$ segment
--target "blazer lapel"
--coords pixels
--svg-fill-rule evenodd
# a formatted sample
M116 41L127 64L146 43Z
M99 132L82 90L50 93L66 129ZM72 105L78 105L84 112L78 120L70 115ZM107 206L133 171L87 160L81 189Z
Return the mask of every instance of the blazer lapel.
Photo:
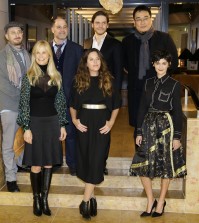
M102 45L100 52L104 55L105 51L106 52L109 45L109 43L112 37L111 36L107 34Z

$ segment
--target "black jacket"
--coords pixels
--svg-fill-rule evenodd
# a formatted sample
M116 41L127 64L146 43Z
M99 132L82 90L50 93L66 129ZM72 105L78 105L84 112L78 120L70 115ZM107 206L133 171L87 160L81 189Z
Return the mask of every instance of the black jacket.
M109 35L107 34L104 41L100 51L102 54L106 62L111 73L115 79L115 86L119 89L121 89L122 82L123 66L123 62L122 45L120 42ZM92 48L93 38L92 36L91 38L84 40L84 49L88 49Z

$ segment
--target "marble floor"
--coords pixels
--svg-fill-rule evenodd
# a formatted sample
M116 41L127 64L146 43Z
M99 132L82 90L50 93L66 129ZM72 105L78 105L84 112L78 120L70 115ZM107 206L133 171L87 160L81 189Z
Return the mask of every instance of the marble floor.
M40 217L34 216L32 213L32 207L27 207L5 206L0 206L0 223L78 223L89 222L84 220L79 213L78 209L56 208L51 208L52 212L52 216L47 216L43 215ZM199 215L187 214L166 213L161 217L155 219L150 217L144 218L139 217L140 212L132 211L123 211L103 210L99 210L97 216L92 218L90 222L103 223L199 223Z

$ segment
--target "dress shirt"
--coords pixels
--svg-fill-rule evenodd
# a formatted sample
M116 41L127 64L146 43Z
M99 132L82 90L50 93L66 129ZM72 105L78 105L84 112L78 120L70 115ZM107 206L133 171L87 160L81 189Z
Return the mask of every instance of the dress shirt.
M56 54L58 48L57 44L53 39L53 46L55 54ZM67 39L65 40L61 43L59 43L64 45L61 47L61 51L62 53L67 43Z
M104 41L107 34L107 32L103 34L103 38L101 39L99 43L97 42L95 34L93 37L92 49L93 48L95 48L99 50L100 51Z

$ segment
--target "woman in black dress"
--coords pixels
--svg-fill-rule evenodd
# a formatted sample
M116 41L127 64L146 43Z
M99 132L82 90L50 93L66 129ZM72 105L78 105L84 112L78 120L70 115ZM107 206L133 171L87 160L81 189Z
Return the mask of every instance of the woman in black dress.
M36 43L32 52L32 60L30 68L22 81L19 109L19 115L17 121L18 124L23 127L24 131L25 148L23 162L26 165L31 166L30 179L33 192L33 212L36 216L40 216L42 213L46 215L52 215L48 205L48 194L51 182L52 174L52 166L63 163L61 141L66 139L66 134L65 125L67 124L66 115L66 103L64 93L63 93L61 76L55 67L51 48L48 42L41 40Z
M183 157L183 153L180 140L181 139L182 121L182 115L180 83L169 76L168 71L171 61L171 55L165 51L157 51L153 54L152 61L153 65L157 73L157 76L146 80L139 108L137 130L136 145L137 143L136 153L133 159L130 171L132 175L139 175L147 196L148 203L146 211L141 214L141 217L148 217L146 216L159 217L164 213L164 208L166 204L165 197L170 183L170 179L178 177L184 177L186 174L186 169ZM152 188L152 178L157 177L161 178L161 187L160 196L158 202L154 199ZM155 207L155 212L152 212Z
M95 185L101 183L104 179L103 171L104 169L104 164L110 139L110 131L114 123L118 113L121 102L119 94L114 88L112 82L112 77L109 72L101 53L97 49L93 49L87 50L81 60L78 69L77 74L75 78L70 109L72 120L78 130L77 139L77 176L85 182L85 188L83 200L80 205L80 213L83 217L88 219L92 216L97 216L97 203L94 194Z

